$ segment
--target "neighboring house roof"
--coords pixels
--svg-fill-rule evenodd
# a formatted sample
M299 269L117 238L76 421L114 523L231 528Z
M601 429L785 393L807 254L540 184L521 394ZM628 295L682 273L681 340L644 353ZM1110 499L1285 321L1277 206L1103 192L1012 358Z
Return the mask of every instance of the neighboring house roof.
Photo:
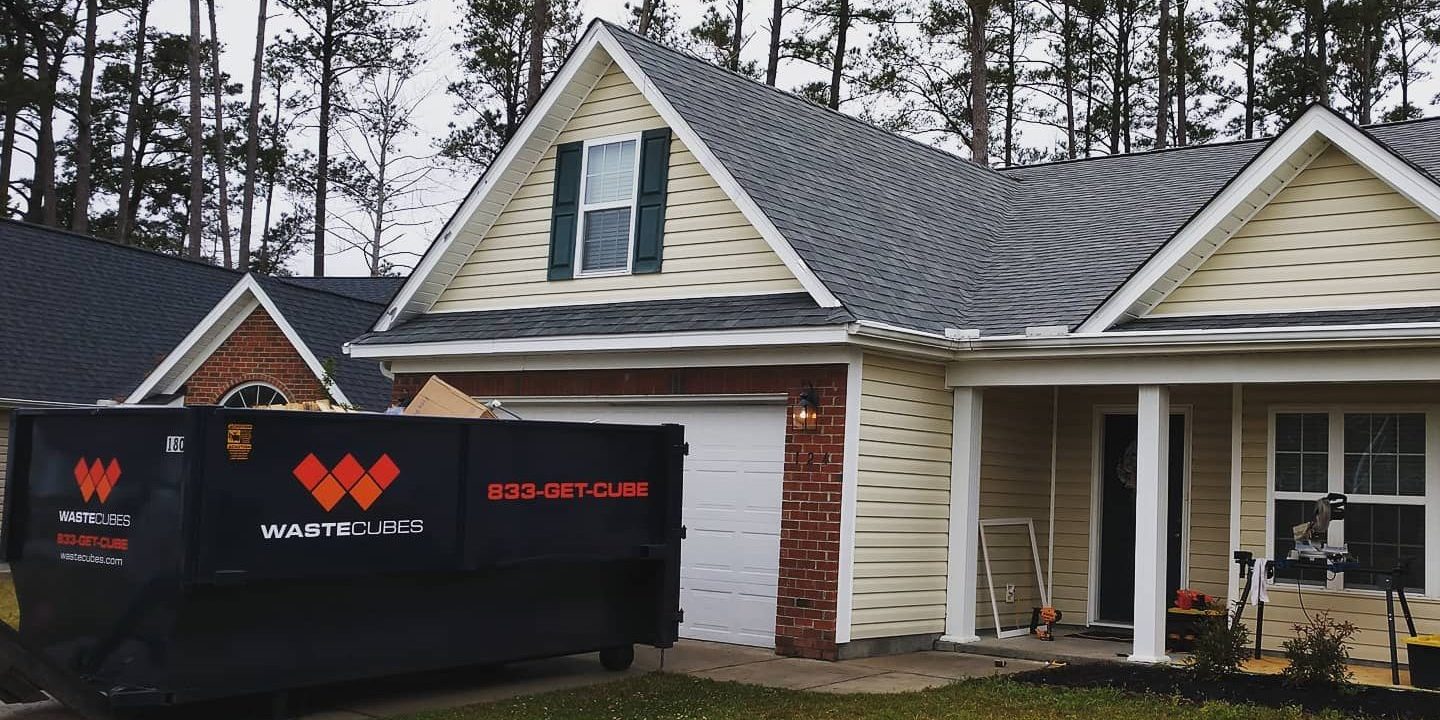
M1362 144L1376 145L1431 180L1440 176L1440 118L1357 128L1323 107L1306 113L1299 133L1272 138L993 170L980 167L944 150L912 141L663 46L608 23L596 23L587 31L671 122L694 134L696 155L710 155L803 263L855 322L939 335L949 328L981 331L983 337L1021 333L1028 327L1058 325L1073 330L1088 320L1180 232L1199 221L1269 147L1314 130L1339 143L1359 132ZM386 314L401 321L382 342L420 342L429 329L444 326L449 337L489 337L555 334L552 330L500 319L503 312L541 324L569 322L564 312L491 311L468 321L412 317L423 304L408 285ZM443 258L433 247L412 285L418 289L431 269L441 276L457 267L455 229L448 226L435 245L450 254ZM617 303L611 313L647 313L650 302ZM476 189L509 182L493 167ZM599 51L584 43L567 65L593 61L580 53ZM699 329L698 319L676 321L673 329ZM479 210L474 192L459 214ZM414 322L425 332L395 332ZM558 120L548 117L545 132L556 131ZM562 86L546 93L577 95ZM1269 189L1284 180L1258 179ZM1315 147L1319 139L1308 136L1299 140ZM611 317L601 327L626 324ZM827 304L814 291L815 307ZM391 320L376 325L390 331Z
M288 283L315 290L319 290L371 303L386 305L406 281L406 277L285 277L280 279Z
M0 405L15 402L91 405L132 395L176 348L245 277L239 272L65 231L11 220L0 220ZM347 358L342 351L343 342L364 332L381 312L384 300L369 303L346 295L394 293L396 278L324 278L322 283L263 277L260 281L275 304L279 323L291 325L304 345L318 358L336 358L335 381L355 405L380 410L388 403L390 384L374 361ZM305 285L330 286L318 290Z
M85 404L124 397L234 284L239 275L221 268L128 247L61 230L0 219L0 400Z
M853 320L852 316L842 308L819 308L806 293L791 294L651 301L468 312L437 313L420 316L390 331L366 335L354 344L446 342L514 337L532 337L752 329L839 324Z

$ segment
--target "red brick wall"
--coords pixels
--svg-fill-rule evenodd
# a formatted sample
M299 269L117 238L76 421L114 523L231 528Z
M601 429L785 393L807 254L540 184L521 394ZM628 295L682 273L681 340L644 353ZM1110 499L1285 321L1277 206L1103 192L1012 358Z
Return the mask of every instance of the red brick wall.
M815 431L798 431L786 425L776 638L778 654L824 659L836 658L836 619L839 571L841 502L847 368L842 365L802 366L478 373L441 374L442 379L470 395L478 397L788 393L792 403L808 381L820 392L821 410ZM415 395L429 375L396 375L393 392L396 401Z
M320 400L327 397L324 387L279 327L263 308L256 308L186 382L186 403L191 404L217 404L225 393L241 383L256 381L265 382L281 390L290 401Z

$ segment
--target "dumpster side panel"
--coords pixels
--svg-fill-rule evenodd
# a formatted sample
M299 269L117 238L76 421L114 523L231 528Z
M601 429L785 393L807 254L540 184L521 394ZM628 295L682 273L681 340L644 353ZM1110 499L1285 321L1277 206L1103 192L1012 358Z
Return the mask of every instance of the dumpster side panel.
M7 557L12 567L21 615L21 639L57 663L84 676L117 683L153 681L165 661L162 650L172 632L179 592L183 477L186 469L185 445L195 415L185 412L117 411L105 414L87 413L18 414L24 446L17 448L16 500L7 530Z
M216 410L208 423L206 465L198 542L197 582L273 579L395 572L456 570L463 426L457 423L376 416L352 416L266 411Z

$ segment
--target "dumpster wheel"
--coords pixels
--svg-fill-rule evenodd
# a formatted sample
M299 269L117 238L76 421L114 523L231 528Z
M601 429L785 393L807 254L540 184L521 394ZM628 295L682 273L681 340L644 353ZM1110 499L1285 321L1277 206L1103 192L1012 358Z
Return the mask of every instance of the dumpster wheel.
M602 649L599 654L601 664L607 670L616 672L626 670L632 665L635 655L633 645L624 645Z

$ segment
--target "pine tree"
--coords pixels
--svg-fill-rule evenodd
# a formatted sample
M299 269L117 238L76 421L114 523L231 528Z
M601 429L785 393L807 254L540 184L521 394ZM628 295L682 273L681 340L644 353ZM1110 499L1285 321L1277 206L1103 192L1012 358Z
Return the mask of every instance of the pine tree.
M241 222L238 253L238 268L243 271L249 271L251 263L251 244L256 187L259 171L259 162L261 95L265 58L268 0L257 0L257 25L255 46L253 55L249 105L247 109L245 156L245 171L242 195Z
M353 76L375 71L391 59L395 47L410 47L420 37L420 27L401 18L400 13L414 5L415 0L279 0L299 21L304 31L288 34L275 50L294 59L294 66L300 68L312 82L318 96L317 121L317 144L314 199L313 270L315 276L325 275L327 201L331 158L330 147L335 122L337 93Z
M1261 98L1262 65L1266 53L1273 52L1274 45L1286 24L1285 6L1275 0L1225 0L1220 7L1220 25L1233 31L1232 41L1224 47L1224 57L1239 68L1241 75L1238 91L1241 114L1231 125L1230 132L1247 139L1256 137L1268 125Z
M451 48L459 59L460 76L448 85L447 90L456 103L457 114L469 120L450 124L450 133L439 142L440 153L444 158L474 170L483 170L517 129L529 105L527 88L532 45L531 20L534 0L467 0L458 33L459 39ZM547 79L555 72L576 41L579 24L578 8L574 0L550 0L541 74Z
M1400 90L1400 104L1384 116L1387 121L1411 119L1422 116L1423 112L1415 103L1411 93L1413 84L1430 76L1426 65L1434 60L1440 45L1440 0L1394 0L1390 11L1392 44L1386 58L1389 71L1393 73Z
M1391 25L1392 6L1389 0L1343 0L1332 10L1335 32L1333 56L1335 64L1334 75L1336 93L1345 101L1352 119L1361 124L1370 124L1374 119L1376 106L1395 84L1385 59L1389 51L1387 32Z

